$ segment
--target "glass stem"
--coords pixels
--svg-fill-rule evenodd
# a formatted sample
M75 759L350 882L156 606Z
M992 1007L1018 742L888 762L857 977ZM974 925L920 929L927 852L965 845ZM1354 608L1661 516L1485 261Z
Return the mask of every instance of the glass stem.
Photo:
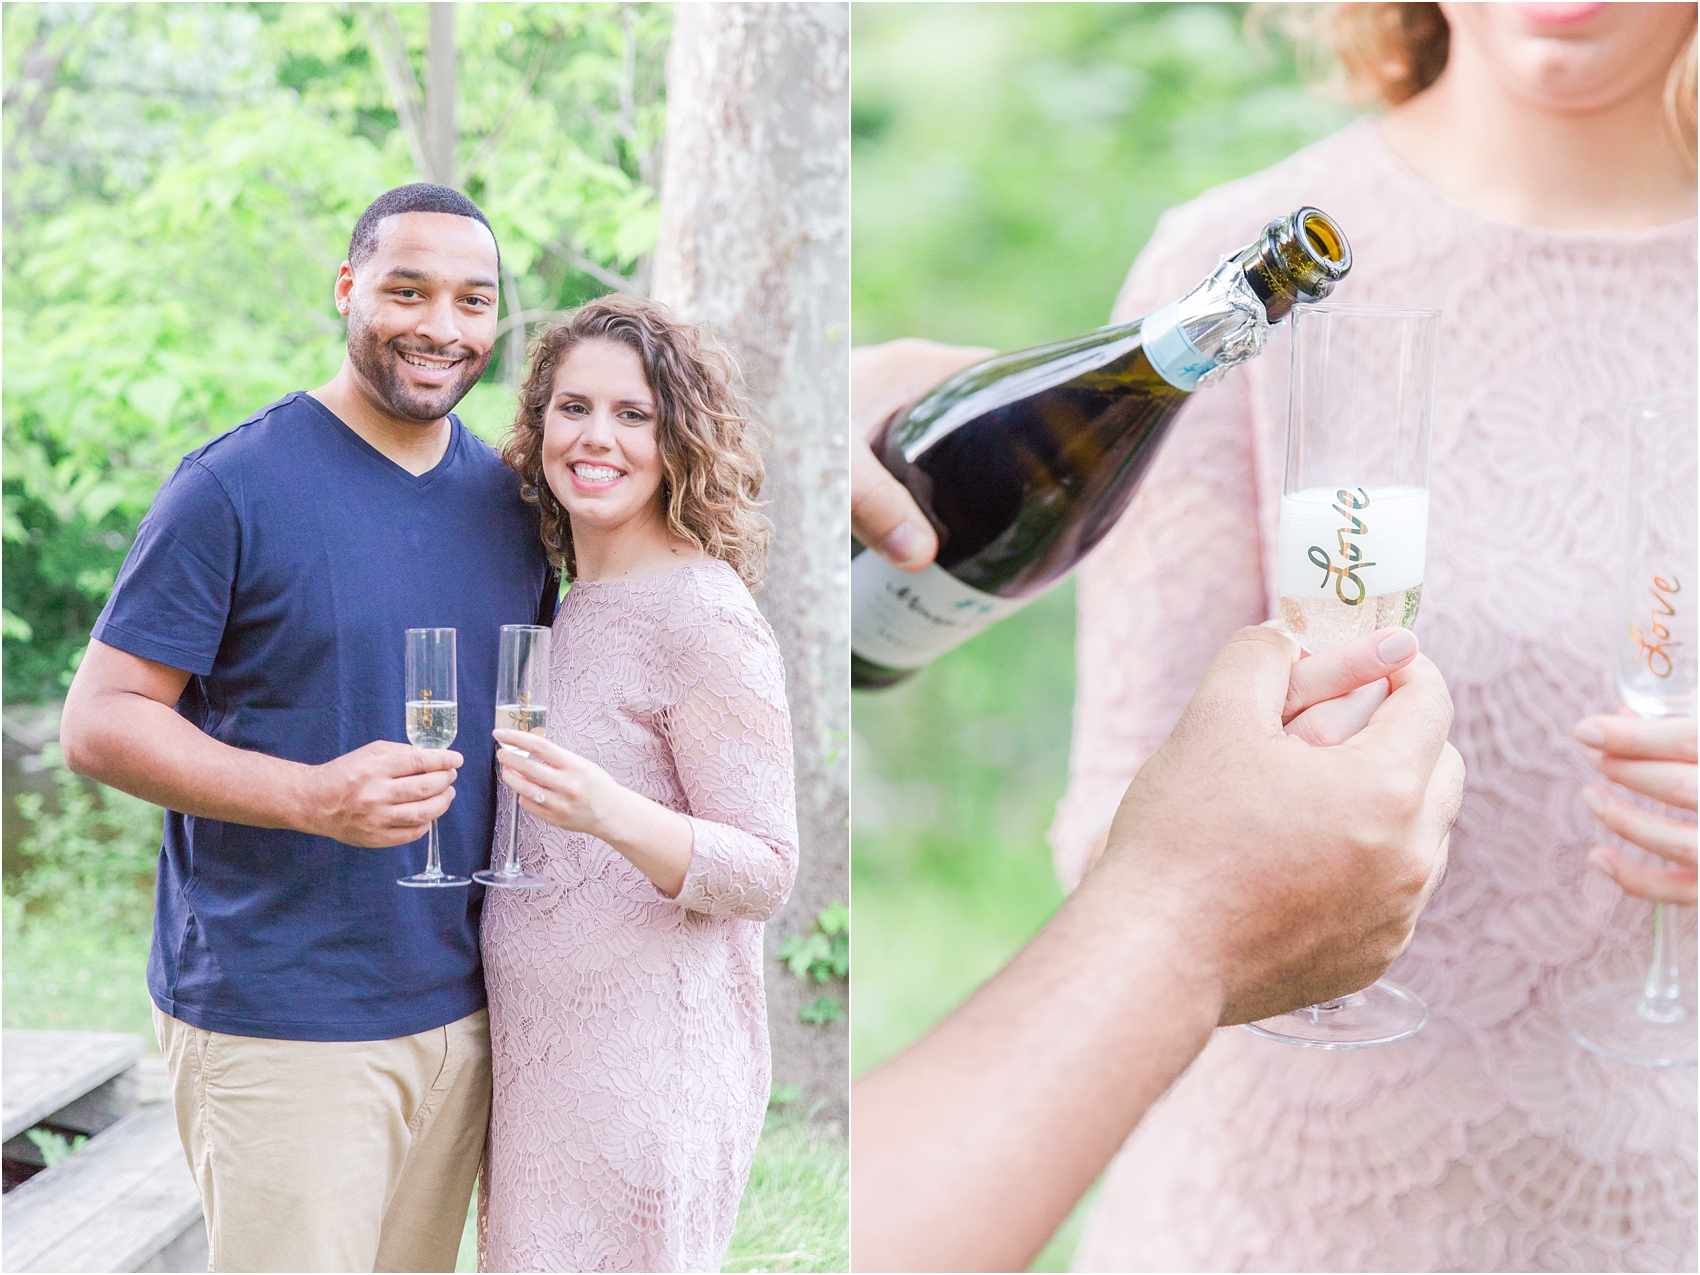
M437 820L433 819L429 824L427 865L422 876L428 879L437 879L444 875L440 862L440 850L438 826Z
M1665 1024L1681 1021L1685 1015L1681 1002L1681 986L1674 943L1669 933L1667 905L1657 904L1654 913L1652 952L1637 1013L1642 1018L1648 1021Z
M502 874L509 876L518 876L520 871L518 844L520 811L518 794L515 792L510 842Z

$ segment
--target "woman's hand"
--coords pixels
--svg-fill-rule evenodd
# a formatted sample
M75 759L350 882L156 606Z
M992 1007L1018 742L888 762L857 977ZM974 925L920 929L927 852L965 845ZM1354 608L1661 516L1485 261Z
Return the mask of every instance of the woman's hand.
M648 877L666 897L677 897L690 866L694 835L687 818L618 784L602 767L535 734L497 728L492 735L502 747L497 752L502 781L515 792L524 810L553 827L592 835L614 847Z
M1585 747L1590 763L1607 779L1668 806L1695 811L1697 803L1696 720L1690 717L1643 720L1623 708L1617 716L1598 715L1582 720L1573 734ZM1611 832L1677 866L1656 869L1632 860L1615 847L1597 846L1590 851L1590 862L1630 894L1655 902L1693 906L1696 902L1696 825L1634 807L1603 786L1585 788L1581 796L1592 812Z

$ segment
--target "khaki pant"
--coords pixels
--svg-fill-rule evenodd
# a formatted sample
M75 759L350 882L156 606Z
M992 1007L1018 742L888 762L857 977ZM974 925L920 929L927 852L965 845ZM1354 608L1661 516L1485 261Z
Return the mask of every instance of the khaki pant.
M453 1271L486 1135L491 1095L490 1035L486 1010L446 1026L394 1040L341 1043L251 1038L201 1030L154 1009L154 1021L170 1076L178 1128L206 1212L211 1270L288 1272Z

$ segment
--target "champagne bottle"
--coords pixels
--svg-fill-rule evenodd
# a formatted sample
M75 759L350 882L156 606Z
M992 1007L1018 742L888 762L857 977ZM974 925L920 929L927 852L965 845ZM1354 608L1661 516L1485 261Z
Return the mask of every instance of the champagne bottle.
M1350 268L1350 249L1339 227L1320 210L1307 207L1271 222L1256 242L1227 258L1192 291L1143 318L1056 343L994 357L961 371L886 424L873 446L882 463L904 484L939 533L937 561L918 573L901 573L873 552L861 551L852 564L852 685L860 690L889 686L1032 600L1063 579L1123 514L1176 413L1206 376L1260 353L1269 327L1299 304L1324 299Z

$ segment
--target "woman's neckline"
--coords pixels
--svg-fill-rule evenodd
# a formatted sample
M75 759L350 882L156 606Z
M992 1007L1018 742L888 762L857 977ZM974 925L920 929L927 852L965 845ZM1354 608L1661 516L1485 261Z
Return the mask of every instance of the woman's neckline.
M639 576L620 577L612 579L594 580L574 579L569 592L582 588L633 586L660 581L678 572L694 568L712 565L726 565L714 558L706 556L670 566L659 571Z
M1457 218L1468 220L1498 232L1566 246L1627 246L1693 237L1700 226L1700 218L1691 217L1681 221L1629 231L1556 229L1494 218L1471 207L1436 186L1410 166L1391 146L1382 132L1380 116L1370 115L1361 118L1349 127L1363 131L1383 164L1399 181L1422 192L1425 197Z

